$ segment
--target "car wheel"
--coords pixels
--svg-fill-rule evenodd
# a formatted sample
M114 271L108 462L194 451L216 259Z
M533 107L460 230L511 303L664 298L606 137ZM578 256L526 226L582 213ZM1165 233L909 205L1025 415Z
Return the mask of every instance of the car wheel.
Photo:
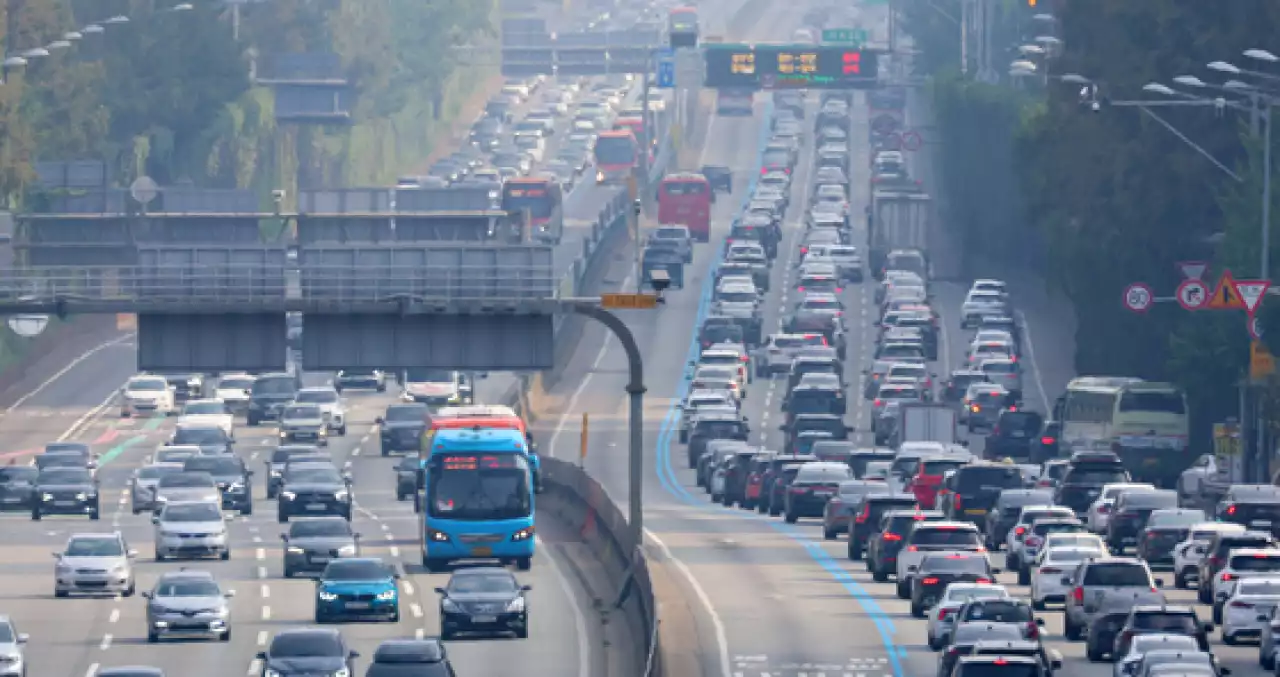
M159 635L153 631L148 631L147 638L147 643L158 643L159 639Z
M100 518L100 514L99 509L95 508L88 513L89 520L94 521L98 521Z
M219 639L222 642L230 642L232 637L232 632L229 628L223 632Z
M223 561L227 561L231 558L231 554L229 548L225 548L220 554L220 559Z
M895 589L896 594L899 599L909 599L910 595L910 589L906 581L900 581L896 582Z
M345 424L339 428L338 433L339 436L346 436L347 434L347 427Z
M1064 634L1067 640L1072 641L1079 641L1082 635L1080 626L1077 625L1071 621L1069 615L1064 615Z
M837 536L837 532L835 530L828 528L824 526L823 533L824 540L835 540Z
M798 522L798 517L795 513L788 512L784 519L786 523L790 524L794 524Z
M278 512L278 523L286 523L289 521L289 517L287 513L283 512Z
M915 618L924 618L925 616L924 610L922 606L918 604L913 602L911 605L911 615Z
M1187 589L1187 580L1185 574L1181 571L1175 571L1174 575L1173 584L1176 589Z

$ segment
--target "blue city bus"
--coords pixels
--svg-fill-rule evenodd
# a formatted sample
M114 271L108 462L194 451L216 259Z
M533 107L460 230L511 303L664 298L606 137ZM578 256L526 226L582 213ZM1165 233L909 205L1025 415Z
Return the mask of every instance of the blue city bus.
M421 535L422 563L427 571L439 571L456 560L496 560L515 564L521 571L531 568L535 547L534 528L534 493L526 439L520 430L492 428L442 429L436 431L423 467L421 503L424 518Z

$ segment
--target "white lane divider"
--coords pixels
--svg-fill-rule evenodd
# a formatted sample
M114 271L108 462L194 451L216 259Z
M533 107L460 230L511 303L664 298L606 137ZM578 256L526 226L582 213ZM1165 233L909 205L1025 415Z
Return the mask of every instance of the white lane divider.
M99 663L93 663L86 669L85 677L95 677L99 668Z
M266 584L262 584L260 592L262 598L266 599L270 597L270 587Z
M108 650L111 646L113 638L112 634L109 633L104 635L100 645L100 649L104 651Z
M261 617L263 621L271 620L271 607L264 605L262 608Z
M262 661L256 658L251 661L246 674L250 677L258 677L262 672Z
M266 646L269 638L269 633L264 630L258 632L257 637L257 646Z
M256 559L260 561L265 560L266 554L264 548L257 548L256 553Z
M411 596L415 594L415 589L411 581L405 580L402 583L402 587L405 594Z
M257 571L259 579L263 579L267 578L267 571L266 567L259 566Z
M110 623L115 623L119 620L120 616L120 609L116 608L111 611L108 621Z
M421 607L418 603L412 603L410 607L412 615L416 618L421 618L423 615L423 611Z
M400 558L400 552L398 546L392 545L389 550L392 557L396 558Z

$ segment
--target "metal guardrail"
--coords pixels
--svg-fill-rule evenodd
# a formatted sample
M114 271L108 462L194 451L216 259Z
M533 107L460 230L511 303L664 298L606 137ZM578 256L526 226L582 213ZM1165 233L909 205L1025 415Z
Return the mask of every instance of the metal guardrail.
M424 267L414 266L309 266L301 270L283 265L197 265L174 266L54 267L0 270L0 305L72 302L106 302L135 304L139 309L206 304L219 307L240 306L246 311L278 306L291 299L350 307L386 303L402 298L450 303L497 300L543 300L555 297L556 280L551 270L545 266L495 268L491 266Z

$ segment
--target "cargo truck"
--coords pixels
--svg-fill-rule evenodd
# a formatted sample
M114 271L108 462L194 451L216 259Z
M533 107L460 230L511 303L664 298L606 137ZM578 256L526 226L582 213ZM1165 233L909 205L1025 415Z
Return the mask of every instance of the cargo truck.
M882 279L886 260L890 252L896 250L918 250L927 255L932 207L932 198L917 186L874 188L868 217L869 243L869 263L876 279Z

